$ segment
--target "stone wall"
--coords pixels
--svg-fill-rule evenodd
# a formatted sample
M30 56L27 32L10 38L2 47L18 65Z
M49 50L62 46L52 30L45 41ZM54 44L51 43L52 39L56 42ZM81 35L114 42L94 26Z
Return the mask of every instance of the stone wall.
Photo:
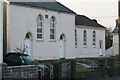
M37 80L38 78L38 71L39 69L34 65L25 65L23 66L5 66L1 69L3 69L2 74L2 78L5 79L33 79Z

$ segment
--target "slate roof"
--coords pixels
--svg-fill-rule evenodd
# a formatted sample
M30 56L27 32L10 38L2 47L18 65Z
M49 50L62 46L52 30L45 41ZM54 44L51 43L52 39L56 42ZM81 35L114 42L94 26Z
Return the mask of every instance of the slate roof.
M75 20L75 25L79 25L93 27L101 28L105 28L105 27L101 25L98 23L97 24L97 20L94 19L92 20L87 17L83 15L76 15Z
M42 8L52 10L63 12L71 13L76 14L76 13L65 6L60 3L56 1L54 2L10 2L11 4L15 4L29 6L38 8Z

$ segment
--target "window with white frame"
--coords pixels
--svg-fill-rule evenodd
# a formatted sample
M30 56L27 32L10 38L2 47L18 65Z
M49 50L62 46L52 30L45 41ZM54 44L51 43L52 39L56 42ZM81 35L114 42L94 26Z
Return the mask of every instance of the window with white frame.
M42 40L43 38L43 18L40 14L37 18L37 38L38 40Z
M97 32L93 31L93 45L95 48L96 44L96 33Z
M75 28L75 48L77 48L77 30Z
M56 24L55 17L52 16L50 20L50 40L55 40L55 28Z
M87 31L85 29L83 32L83 46L86 47L87 45Z

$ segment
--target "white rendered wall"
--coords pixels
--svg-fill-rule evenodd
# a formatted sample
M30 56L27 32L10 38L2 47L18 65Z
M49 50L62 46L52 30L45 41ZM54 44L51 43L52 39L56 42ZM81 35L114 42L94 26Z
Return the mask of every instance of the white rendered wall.
M4 63L3 62L3 0L0 0L0 64Z
M32 56L36 59L58 59L60 55L59 46L59 38L61 34L64 34L65 36L65 54L66 58L74 58L74 53L73 55L74 47L74 32L75 20L75 16L74 14L62 13L56 11L52 11L44 9L27 7L23 7L12 5L10 5L9 8L9 15L8 28L9 26L8 33L9 37L8 38L8 52L13 51L14 51L13 47L16 45L20 46L21 44L23 45L26 33L29 32L32 34L32 52L33 52ZM36 31L37 27L36 23L37 17L40 13L43 16L44 20L44 37L42 41L37 40ZM55 17L57 22L56 27L56 40L54 41L50 41L49 37L50 29L50 19L53 15ZM44 17L46 16L44 15L48 15L49 17L48 19Z
M104 29L94 28L84 28L86 27L82 28L83 27L79 28L75 28L77 29L77 44L76 53L76 57L80 58L81 56L82 58L85 57L85 58L88 57L99 57L99 41L102 40L103 42L103 55L105 55L105 30ZM86 30L87 32L87 47L84 47L83 44L83 31ZM93 34L92 36L93 32L94 30L96 33L96 47L93 47L92 43L93 41L92 42L93 38Z
M119 53L119 41L118 43L119 39L119 35L117 34L113 34L113 56L120 54Z

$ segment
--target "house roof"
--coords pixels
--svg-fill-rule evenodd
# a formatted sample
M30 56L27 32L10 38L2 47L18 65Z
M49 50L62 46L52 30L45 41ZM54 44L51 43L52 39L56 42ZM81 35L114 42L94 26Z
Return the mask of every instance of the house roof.
M118 33L118 27L115 27L112 33Z
M112 33L118 33L118 18L116 21L116 25Z
M47 9L52 10L63 12L71 13L76 14L76 13L65 6L60 3L56 1L54 2L10 2L11 4L15 4L29 6L34 7Z
M97 20L93 19L94 20L87 18L89 17L87 17L83 15L76 15L75 20L75 24L78 25L86 26L100 28L106 28L98 23L97 24Z

